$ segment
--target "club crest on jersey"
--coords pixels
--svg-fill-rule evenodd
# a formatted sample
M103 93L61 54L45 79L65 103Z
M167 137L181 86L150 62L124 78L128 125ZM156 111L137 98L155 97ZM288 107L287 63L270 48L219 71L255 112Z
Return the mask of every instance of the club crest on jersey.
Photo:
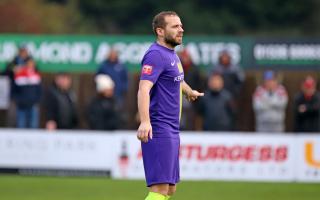
M153 68L152 66L148 65L143 65L142 70L142 74L149 75L151 75Z

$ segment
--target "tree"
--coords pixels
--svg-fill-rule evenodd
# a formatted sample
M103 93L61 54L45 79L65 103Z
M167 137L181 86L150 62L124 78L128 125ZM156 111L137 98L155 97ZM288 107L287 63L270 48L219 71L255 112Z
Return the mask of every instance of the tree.
M123 0L29 0L21 4L20 0L0 0L0 32L54 33L93 34L99 33L104 34L151 34L151 22L154 15L163 10L175 10L181 17L185 28L188 34L196 34L219 35L225 34L248 35L274 35L278 36L285 35L316 35L320 33L320 2L316 0L260 0L262 1L250 0L245 1L239 0L177 0L173 1L165 0L158 1L150 0L141 0L137 1Z

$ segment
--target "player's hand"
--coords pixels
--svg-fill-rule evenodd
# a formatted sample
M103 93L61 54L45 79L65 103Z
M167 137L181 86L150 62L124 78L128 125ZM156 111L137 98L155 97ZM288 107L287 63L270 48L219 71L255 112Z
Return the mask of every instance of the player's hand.
M148 142L149 137L151 140L152 138L152 127L150 122L141 122L139 127L138 130L137 134L137 138L143 142Z
M196 90L193 90L187 94L186 97L188 101L194 101L200 96L204 96L204 93L201 93Z

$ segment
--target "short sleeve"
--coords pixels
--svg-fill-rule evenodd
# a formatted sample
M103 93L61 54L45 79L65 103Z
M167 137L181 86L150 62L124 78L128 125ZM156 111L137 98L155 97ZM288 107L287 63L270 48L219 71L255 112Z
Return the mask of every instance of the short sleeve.
M160 53L161 52L155 51L149 51L144 57L141 64L142 64L141 71L140 80L148 80L154 83L157 81L161 73L163 72L164 68L164 62Z

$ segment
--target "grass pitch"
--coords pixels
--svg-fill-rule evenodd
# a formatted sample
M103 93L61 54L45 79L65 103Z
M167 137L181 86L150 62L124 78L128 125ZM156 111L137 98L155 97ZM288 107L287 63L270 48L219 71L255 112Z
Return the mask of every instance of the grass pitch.
M4 175L0 175L0 199L3 200L144 200L147 192L144 181L134 181L114 180L103 178L48 177L18 176ZM318 200L320 196L320 184L288 183L268 183L246 182L233 182L199 181L182 181L178 186L178 191L172 200Z

